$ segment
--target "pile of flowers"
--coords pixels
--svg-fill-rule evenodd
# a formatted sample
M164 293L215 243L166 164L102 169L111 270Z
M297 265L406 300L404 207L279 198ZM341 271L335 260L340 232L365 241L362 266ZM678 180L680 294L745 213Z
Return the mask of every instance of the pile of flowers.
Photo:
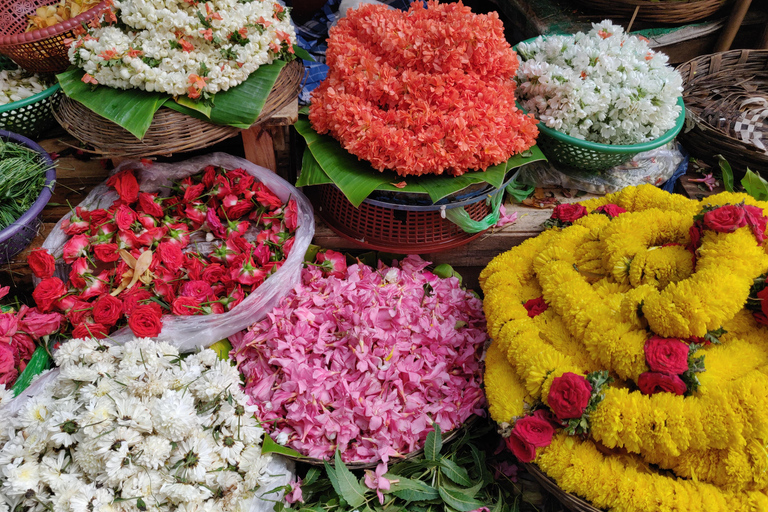
M487 353L485 383L491 415L508 433L508 445L522 461L533 461L566 491L585 498L598 508L630 512L650 510L768 510L768 463L764 448L768 440L768 327L763 325L761 300L768 267L766 236L768 205L744 194L722 193L698 202L645 185L577 205L562 205L553 217L562 224L494 259L481 275L489 333L494 341Z
M3 428L0 432L0 510L47 510L144 512L166 510L203 510L248 512L255 490L263 482L270 457L261 455L261 430L242 391L238 371L210 349L184 358L172 345L137 338L122 346L104 346L94 339L75 339L63 344L54 356L60 372L52 378L12 416L0 409Z
M43 313L37 308L30 308L24 304L19 307L0 306L0 387L5 386L10 387L24 370L36 348L36 342L43 337L58 331L63 320L63 316L59 313ZM10 286L0 287L0 299L4 298L10 290Z
M649 49L647 38L626 35L621 27L604 20L586 34L580 32L572 36L554 36L539 37L531 43L520 43L517 48L523 60L517 72L518 94L522 105L548 127L576 138L599 143L624 145L645 142L655 139L673 127L682 110L677 101L682 92L682 80L680 74L667 64L668 56Z
M210 166L199 174L174 182L167 197L140 191L134 170L125 169L112 176L107 183L120 195L108 209L85 210L79 206L60 226L70 238L64 245L61 258L69 270L67 283L55 276L56 259L44 249L33 251L27 260L33 272L41 280L32 295L41 312L58 311L64 313L75 338L90 336L103 338L126 323L137 337L154 337L162 331L162 314L187 315L218 314L231 310L281 266L293 246L298 216L296 200L291 199L285 204L264 185L243 169L227 170Z
M269 64L281 56L292 53L296 36L287 9L275 0L246 1L230 0L115 0L113 10L104 15L75 40L69 47L70 62L86 71L82 81L123 89L136 88L199 99L236 86L242 82L261 65Z
M482 414L483 398L479 357L487 338L480 300L460 287L456 277L441 279L425 269L428 263L415 256L406 257L398 266L373 268L358 263L347 268L343 255L329 251L320 255L320 266L304 269L301 283L264 320L230 339L239 369L245 375L246 392L257 409L256 416L270 429L275 439L310 457L330 459L338 448L344 461L383 461L376 473L379 477L386 471L387 460L421 449L434 421L444 433L462 424L471 414Z
M11 70L0 70L0 105L5 105L9 103L20 101L30 97L43 91L49 87L38 75L29 73L21 69L15 69Z
M476 15L460 3L440 4L431 0L427 8L415 1L407 13L379 5L365 5L350 11L330 32L327 54L328 76L312 95L309 119L318 133L330 133L352 154L370 162L376 170L391 169L401 175L442 174L460 175L470 170L482 170L505 161L533 145L538 132L533 119L521 113L515 106L513 77L518 67L517 56L505 39L502 24L496 13Z
M28 15L29 22L26 32L52 27L58 24L75 17L97 6L101 0L62 0L52 5L45 5L37 7L33 15Z

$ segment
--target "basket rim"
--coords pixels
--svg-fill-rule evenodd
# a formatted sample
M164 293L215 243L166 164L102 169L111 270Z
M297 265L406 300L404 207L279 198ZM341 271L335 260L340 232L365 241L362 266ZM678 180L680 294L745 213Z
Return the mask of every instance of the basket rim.
M15 133L4 130L0 130L0 139L2 139L26 146L41 155L48 168L46 172L46 180L43 186L40 194L29 209L18 219L13 223L0 231L0 243L4 242L16 235L23 227L33 222L40 215L52 196L53 189L55 185L56 172L54 163L49 154L39 145L35 142L25 137Z
M53 26L28 32L24 32L17 34L4 35L0 36L0 47L37 42L63 33L71 30L81 25L81 23L89 20L103 11L110 6L113 0L103 0L103 1L75 17L57 24Z
M686 110L682 94L677 98L677 104L682 108L674 126L659 137L651 141L628 145L615 145L599 143L587 141L570 136L546 126L539 121L537 127L541 132L550 137L560 141L580 148L608 154L634 154L655 149L673 140L683 128L685 122ZM517 48L520 43L525 43L529 44L540 37L546 38L546 36L539 36L521 41L512 48L519 55ZM524 113L528 113L517 101L516 106Z
M52 86L34 95L19 101L9 103L4 105L0 105L0 113L2 113L22 108L51 96L62 88L58 82Z

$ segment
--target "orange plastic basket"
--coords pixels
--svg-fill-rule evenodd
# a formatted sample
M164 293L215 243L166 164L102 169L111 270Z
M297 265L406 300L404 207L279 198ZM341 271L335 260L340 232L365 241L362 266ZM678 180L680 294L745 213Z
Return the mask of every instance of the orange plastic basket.
M312 202L316 212L331 229L339 235L364 248L402 254L423 254L442 251L462 246L480 236L484 233L467 233L450 221L442 217L439 210L425 211L412 211L397 209L394 205L390 208L366 200L357 209L335 185L320 185L304 188L305 192ZM481 220L491 212L491 207L486 204L486 195L478 196L476 202L463 206L473 220Z
M38 7L54 4L60 0L0 0L0 53L8 57L25 70L35 73L56 73L66 70L70 65L64 40L75 37L73 30L82 24L88 22L110 8L111 0L107 0L73 18L48 28L25 32L28 25L28 15L33 14Z

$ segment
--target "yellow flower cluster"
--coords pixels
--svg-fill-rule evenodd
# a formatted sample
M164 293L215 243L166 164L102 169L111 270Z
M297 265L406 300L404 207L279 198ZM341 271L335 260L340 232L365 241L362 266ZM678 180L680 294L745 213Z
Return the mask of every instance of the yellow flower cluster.
M720 194L700 203L646 185L582 203L590 211L609 203L628 210L614 218L596 213L576 220L571 228L549 230L494 259L480 276L489 331L493 341L486 360L486 391L492 417L499 423L510 423L538 400L546 403L552 380L569 371L581 375L607 368L615 380L589 419L591 439L581 441L558 434L549 447L537 451L536 463L565 490L583 496L599 507L622 511L667 510L768 510L768 328L759 325L744 307L752 281L768 270L768 247L759 245L748 226L726 234L705 229L695 263L687 249L693 218L704 206L746 203L768 210L768 205L741 194ZM644 347L650 335L680 338L700 337L722 327L728 332L721 337L722 344L702 347L707 371L700 375L701 388L690 397L666 393L642 395L633 383L647 370ZM523 303L542 296L549 309L531 318Z

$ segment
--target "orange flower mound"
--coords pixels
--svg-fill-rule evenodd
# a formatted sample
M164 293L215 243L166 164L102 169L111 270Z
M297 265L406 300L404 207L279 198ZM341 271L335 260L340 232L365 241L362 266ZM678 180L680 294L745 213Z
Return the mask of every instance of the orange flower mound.
M329 133L341 142L348 152L370 162L377 170L392 169L402 176L447 173L458 176L470 170L482 170L505 161L532 146L538 133L534 119L515 108L513 77L518 67L518 58L504 38L502 23L496 13L477 15L461 3L445 4L430 1L427 9L418 1L406 12L375 5L365 5L350 11L330 32L326 57L330 69L327 79L313 92L309 119L318 133Z

